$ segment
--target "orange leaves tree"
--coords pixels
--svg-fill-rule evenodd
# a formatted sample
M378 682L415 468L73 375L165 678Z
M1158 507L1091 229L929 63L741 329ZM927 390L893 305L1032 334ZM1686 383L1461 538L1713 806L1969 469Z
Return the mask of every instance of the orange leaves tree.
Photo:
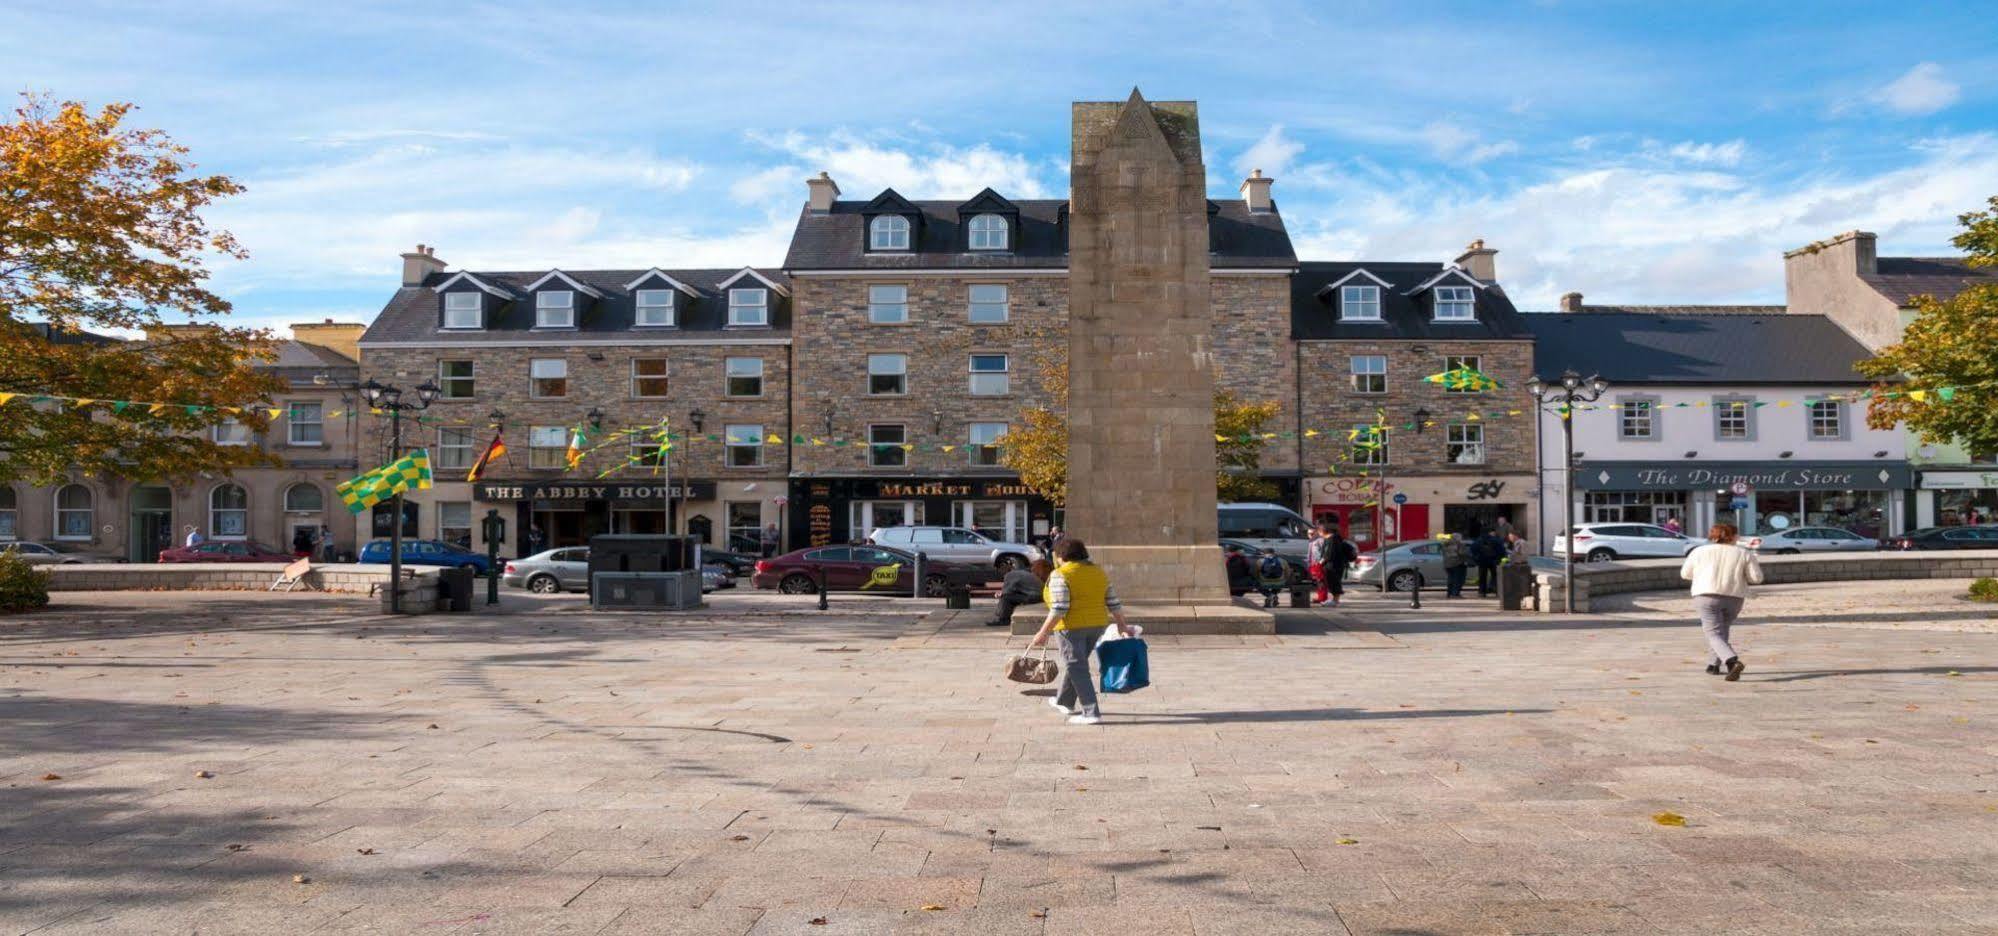
M1868 425L1883 429L1902 423L1932 444L1961 444L1974 453L1998 452L1998 285L1971 286L1946 301L1923 295L1915 300L1917 315L1905 328L1900 341L1857 365L1862 375L1882 381L1898 378L1898 383L1877 385L1868 410ZM1974 266L1998 266L1998 196L1993 196L1987 210L1959 216L1962 232L1952 240Z
M256 446L218 446L211 427L230 417L263 431L270 420L252 408L230 413L222 408L246 407L279 393L283 385L254 366L274 354L274 343L262 332L220 326L162 330L162 326L210 322L231 310L228 302L207 289L207 257L243 257L232 236L206 226L200 214L211 202L242 190L224 175L199 175L183 160L187 151L160 131L125 127L131 105L113 104L93 113L80 104L25 95L10 120L0 126L0 394L19 395L0 409L0 479L52 484L72 474L176 479L200 472L274 462ZM91 329L153 333L157 340L112 342L91 339ZM167 406L130 405L129 401L165 402ZM81 405L54 397L100 401Z

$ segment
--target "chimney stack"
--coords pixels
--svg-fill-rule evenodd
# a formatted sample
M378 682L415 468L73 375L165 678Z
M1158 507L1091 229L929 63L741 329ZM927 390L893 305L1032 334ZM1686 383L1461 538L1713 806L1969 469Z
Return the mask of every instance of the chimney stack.
M331 349L359 362L358 341L368 326L362 323L344 323L328 318L316 323L296 323L290 326L294 340Z
M1240 191L1251 213L1268 213L1274 210L1271 190L1274 179L1265 177L1261 169L1257 167L1241 185Z
M1571 291L1562 295L1560 299L1560 311L1564 313L1579 313L1583 311L1583 293Z
M821 171L816 178L808 179L807 183L809 195L808 203L810 214L829 214L840 191L836 184L825 171Z
M1487 283L1492 283L1497 281L1495 261L1496 249L1486 247L1483 239L1479 238L1470 243L1462 254L1455 259L1456 265L1463 268L1474 278Z
M400 255L403 261L402 286L407 287L421 286L429 274L444 271L447 265L435 256L434 248L419 243L413 252Z

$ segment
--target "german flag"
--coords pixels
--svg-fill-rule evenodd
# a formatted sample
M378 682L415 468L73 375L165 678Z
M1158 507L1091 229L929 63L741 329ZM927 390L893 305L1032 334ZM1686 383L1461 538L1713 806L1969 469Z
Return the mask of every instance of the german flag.
M507 449L500 434L496 432L495 436L477 459L471 468L467 478L467 482L478 482L490 465L506 453Z

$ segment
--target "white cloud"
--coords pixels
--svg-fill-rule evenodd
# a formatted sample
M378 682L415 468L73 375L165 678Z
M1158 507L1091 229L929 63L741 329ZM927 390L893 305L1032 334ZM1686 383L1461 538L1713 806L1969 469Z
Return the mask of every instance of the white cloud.
M810 174L800 166L784 165L751 172L740 177L730 185L729 192L732 199L742 204L758 204L770 201L788 192L802 202L805 196L805 181Z
M1284 135L1283 124L1273 124L1261 138L1242 153L1235 161L1237 173L1245 177L1250 171L1260 168L1268 175L1281 177L1289 170L1292 161L1305 149L1303 144Z
M1034 160L1022 154L1001 151L982 143L968 147L912 142L907 146L888 146L842 130L816 138L796 131L778 135L752 135L751 139L808 167L809 172L828 171L847 197L869 197L889 186L908 198L966 198L989 186L1009 198L1047 198L1050 187L1043 182ZM802 176L797 183L802 201Z
M1943 109L1954 103L1960 97L1960 87L1944 77L1941 67L1931 62L1924 62L1916 65L1903 75L1879 89L1871 96L1873 100L1896 112L1909 115L1926 115Z
M1736 139L1722 143L1703 143L1683 142L1673 145L1665 152L1673 158L1687 163L1727 166L1737 165L1746 154L1747 146L1744 140Z
M1519 151L1517 144L1511 141L1484 142L1479 133L1453 121L1435 121L1424 127L1419 133L1419 137L1428 144L1437 157L1446 161L1474 164Z

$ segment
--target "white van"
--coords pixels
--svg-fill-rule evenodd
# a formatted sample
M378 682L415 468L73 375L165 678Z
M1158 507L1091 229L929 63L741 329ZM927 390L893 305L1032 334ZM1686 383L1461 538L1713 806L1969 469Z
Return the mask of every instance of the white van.
M1309 545L1309 523L1297 513L1281 505L1268 503L1223 503L1218 506L1218 530L1221 537L1249 544L1259 551L1265 547L1272 548L1280 555L1285 555L1304 561Z

